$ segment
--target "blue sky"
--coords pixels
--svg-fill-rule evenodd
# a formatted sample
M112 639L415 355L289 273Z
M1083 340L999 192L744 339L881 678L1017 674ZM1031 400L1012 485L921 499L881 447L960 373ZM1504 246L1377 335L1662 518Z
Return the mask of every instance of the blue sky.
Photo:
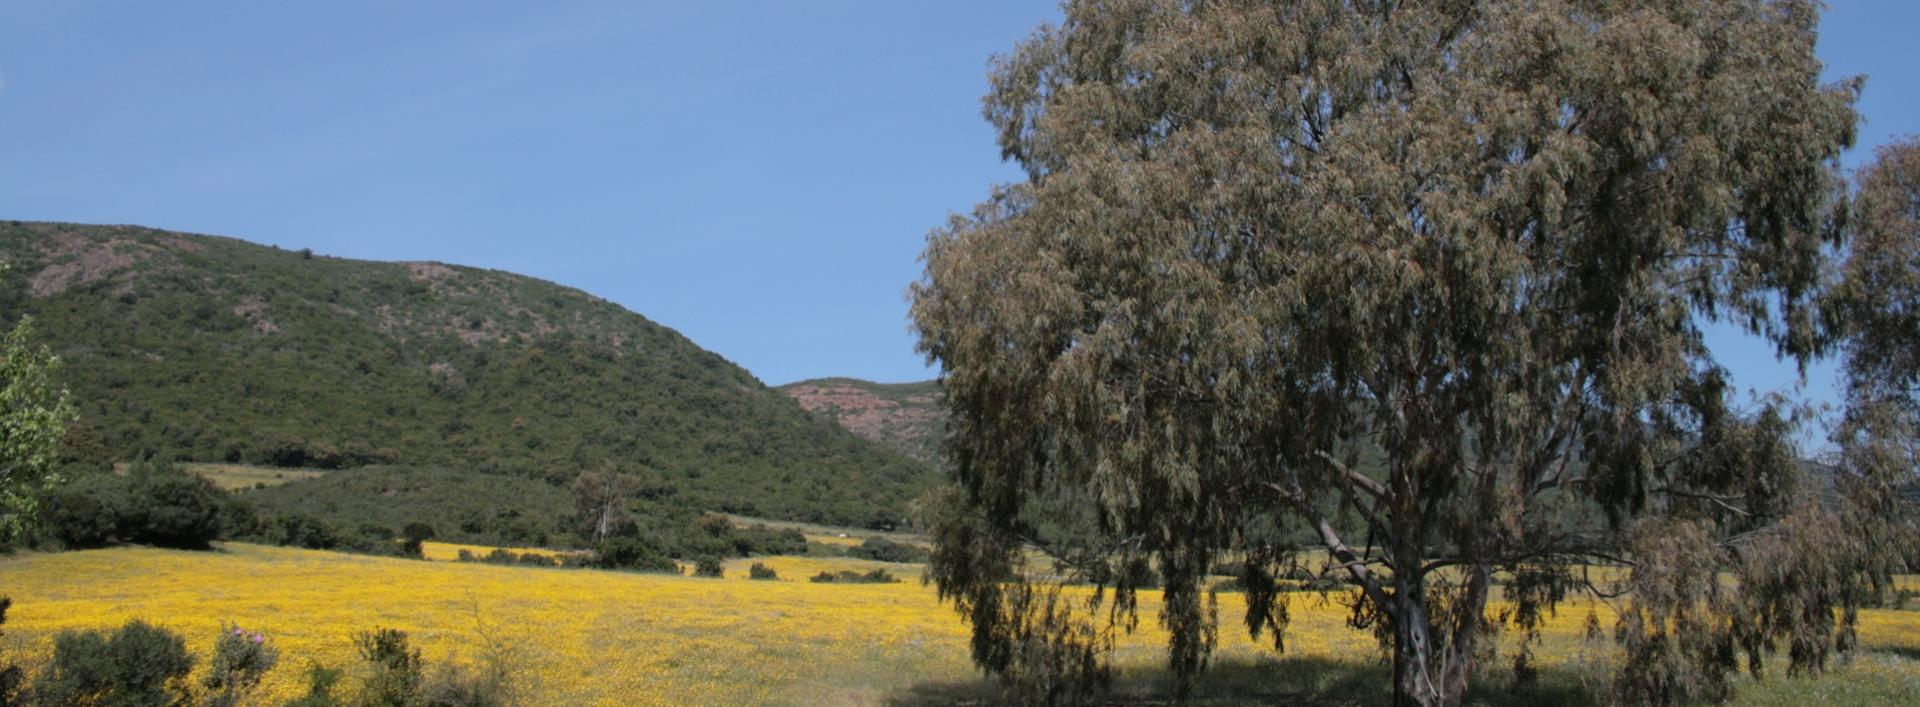
M912 348L903 299L926 231L1018 174L1002 162L978 110L989 59L1059 12L1051 2L436 2L125 2L0 1L0 218L134 224L231 236L349 258L438 260L528 273L605 296L676 329L775 384L832 374L901 382L932 377ZM1920 24L1920 2L1833 0L1819 48L1834 76L1868 73L1861 155L1895 135L1920 133L1920 56L1907 32ZM1715 348L1742 386L1832 400L1832 365L1817 366L1801 392L1793 366L1776 363L1767 348L1717 328Z

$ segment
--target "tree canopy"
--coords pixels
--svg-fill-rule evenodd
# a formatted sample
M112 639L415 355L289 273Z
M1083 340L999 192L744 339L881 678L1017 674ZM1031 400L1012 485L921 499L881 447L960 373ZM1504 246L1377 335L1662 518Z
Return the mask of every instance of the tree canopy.
M952 419L947 451L958 483L939 515L932 578L973 624L975 661L1006 676L1058 665L1096 677L1114 622L1130 626L1133 591L1151 580L1162 587L1172 666L1184 685L1205 663L1215 629L1203 583L1217 560L1241 562L1252 632L1284 640L1287 598L1276 579L1303 568L1349 582L1354 626L1373 629L1393 656L1396 696L1404 704L1458 704L1504 623L1529 636L1545 613L1575 591L1619 594L1620 699L1657 701L1720 695L1742 652L1755 672L1785 639L1792 669L1817 669L1849 639L1856 578L1839 558L1818 588L1775 573L1821 561L1811 544L1838 532L1832 515L1808 499L1789 409L1774 401L1739 410L1701 334L1706 321L1730 320L1803 361L1822 347L1817 294L1833 243L1838 156L1854 140L1857 81L1823 86L1813 49L1818 6L1810 0L1525 1L1120 0L1066 3L1064 23L1042 28L994 64L984 113L1026 178L930 236L911 308L923 351L940 366ZM1043 577L1110 586L1075 613ZM1619 587L1589 581L1584 569L1600 561L1630 568ZM1027 561L1037 547L1055 560L1044 572ZM1071 680L1039 696L1072 699ZM1488 609L1502 587L1512 611Z
M34 341L31 321L23 319L0 340L0 547L19 539L34 520L38 495L58 479L53 472L58 446L73 413L64 390L58 387L51 376L59 363L48 349Z
M1884 584L1898 567L1920 567L1920 548L1913 540L1920 537L1920 483L1915 470L1920 468L1920 140L1910 137L1882 148L1859 174L1849 216L1850 245L1837 282L1825 301L1835 338L1844 357L1847 403L1846 415L1836 435L1843 451L1841 494L1854 518L1877 522L1852 522L1876 582Z

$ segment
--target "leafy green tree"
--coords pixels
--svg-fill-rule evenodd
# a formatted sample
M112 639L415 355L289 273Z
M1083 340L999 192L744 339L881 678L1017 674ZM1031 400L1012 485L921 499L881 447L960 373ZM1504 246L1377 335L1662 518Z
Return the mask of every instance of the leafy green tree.
M583 472L573 482L571 486L579 519L590 541L597 545L624 529L629 529L634 525L629 510L629 502L642 485L639 478L621 473L610 464L605 464L600 470Z
M1702 336L1703 321L1730 320L1804 361L1821 342L1812 304L1826 256L1838 154L1854 140L1856 82L1821 85L1812 0L1524 1L1069 1L1063 25L1042 28L995 64L984 112L1027 177L930 236L911 308L923 351L942 367L957 488L938 528L930 576L972 624L974 660L1006 676L1037 646L1082 656L1111 648L1111 628L1081 631L1057 622L1061 600L1036 585L1059 573L1113 587L1080 613L1130 627L1141 568L1160 576L1171 664L1183 691L1207 660L1216 631L1202 581L1217 558L1243 559L1250 631L1282 641L1289 615L1274 580L1308 561L1352 584L1353 625L1372 629L1390 653L1399 704L1459 704L1505 623L1529 637L1598 560L1630 566L1618 634L1629 679L1670 657L1687 682L1654 686L1649 702L1715 696L1744 649L1754 671L1784 638L1795 669L1818 669L1845 626L1764 619L1794 604L1830 619L1848 596L1784 578L1750 594L1722 577L1767 570L1741 558L1813 561L1784 528L1830 526L1802 497L1790 415L1775 402L1739 412ZM1052 553L1055 568L1027 567L1028 548ZM1512 609L1490 611L1499 580ZM1103 670L1054 657L1094 680Z
M52 378L59 362L46 347L34 344L32 319L24 318L0 340L0 545L18 540L29 528L35 518L38 495L59 480L53 471L63 431L75 416L65 391L57 387Z

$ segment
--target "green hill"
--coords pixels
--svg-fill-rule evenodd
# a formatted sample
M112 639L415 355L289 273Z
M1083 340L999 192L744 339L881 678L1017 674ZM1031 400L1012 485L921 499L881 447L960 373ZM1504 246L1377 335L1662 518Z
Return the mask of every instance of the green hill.
M0 259L12 265L0 283L0 312L7 324L26 313L66 364L62 374L83 415L71 442L80 455L122 460L150 454L170 459L328 469L380 465L419 465L540 480L559 487L583 470L609 466L648 477L658 500L669 497L674 506L837 524L866 524L893 519L933 478L928 467L872 445L811 414L728 361L638 314L583 292L511 273L424 262L384 263L324 257L221 238L132 227L0 222Z
M938 382L932 381L898 384L885 384L847 378L825 378L790 383L776 389L793 398L809 411L831 418L853 433L929 465L940 466L940 442L945 432L947 419Z

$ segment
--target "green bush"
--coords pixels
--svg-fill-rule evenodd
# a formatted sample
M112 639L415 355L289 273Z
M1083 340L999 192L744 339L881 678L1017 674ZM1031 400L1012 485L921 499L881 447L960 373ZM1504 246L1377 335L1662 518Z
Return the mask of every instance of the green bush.
M478 555L462 548L458 554L458 562L481 562L490 564L547 567L575 567L582 566L577 562L568 563L565 559L534 552L518 553L502 548L496 548L484 556Z
M920 547L904 543L900 543L877 537L873 537L863 541L860 545L847 549L847 556L852 557L894 563L926 563L930 554Z
M847 570L833 572L823 571L812 577L810 581L816 583L896 583L901 581L883 569L875 569L865 573Z
M340 543L337 533L331 525L317 518L301 513L292 513L277 518L275 541L278 545L320 550L333 549Z
M0 705L15 705L21 702L20 698L25 679L23 670L4 657L0 655ZM5 624L7 611L12 607L10 598L0 596L0 626Z
M502 707L516 703L512 676L502 671L488 668L470 669L457 665L447 665L436 670L422 687L423 703L437 707Z
M188 698L187 677L194 663L179 635L135 619L109 635L94 631L64 631L55 636L52 659L33 685L35 694L42 703L52 705L123 705L131 707L157 707L182 703Z
M407 634L397 629L378 628L355 635L357 651L368 664L369 671L363 685L362 702L370 707L410 707L420 704L422 695L423 663L419 649L410 647Z
M125 499L124 481L108 473L97 473L79 477L47 494L41 505L39 532L63 549L88 549L108 546L118 541L121 521L120 516Z
M776 529L763 525L755 525L736 529L733 540L737 553L742 556L759 555L804 555L807 550L807 542L803 533L792 529Z
M130 500L123 516L122 539L139 544L182 549L206 549L222 532L227 503L225 493L208 480L170 465L140 463L130 471Z
M711 556L703 556L696 559L693 576L697 577L722 578L724 574L722 564L718 558Z
M287 703L286 707L337 707L343 703L339 698L333 695L333 690L343 676L343 672L338 669L328 668L316 663L308 669L308 692L303 696Z
M401 555L419 558L424 557L423 545L425 541L433 539L436 534L435 530L431 525L417 521L406 524L401 533Z
M138 462L124 475L105 472L86 474L42 497L40 536L65 549L87 549L125 542L181 549L206 549L214 539L228 535L229 527L248 533L257 522L248 506L240 503L205 479L168 464Z
M249 632L237 626L222 629L216 641L208 673L201 683L207 692L204 702L210 707L231 707L242 703L277 661L278 653L260 632Z
M778 580L777 572L772 568L760 563L754 562L749 569L749 578L755 580Z
M616 537L603 541L595 553L594 565L602 568L679 573L679 567L668 557L654 548L634 538Z

